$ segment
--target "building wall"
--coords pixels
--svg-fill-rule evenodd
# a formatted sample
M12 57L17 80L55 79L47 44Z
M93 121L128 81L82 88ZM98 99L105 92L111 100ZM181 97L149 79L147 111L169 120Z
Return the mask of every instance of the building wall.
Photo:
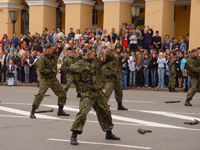
M0 40L3 36L3 34L7 34L9 39L13 38L12 37L13 31L13 24L12 24L10 16L9 11L16 10L14 11L19 11L17 22L15 24L15 32L17 35L18 37L21 31L21 10L15 9L0 9L3 11L0 11L0 18L1 22L0 25Z
M187 10L183 10L183 6L176 6L175 17L175 37L178 41L179 37L179 36L183 36L186 37L186 34L189 33L190 19L190 5L188 5L187 8Z

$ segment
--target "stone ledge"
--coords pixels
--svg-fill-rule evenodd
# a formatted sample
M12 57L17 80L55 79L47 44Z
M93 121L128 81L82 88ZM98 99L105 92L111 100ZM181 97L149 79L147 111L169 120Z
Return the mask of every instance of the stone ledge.
M135 90L150 91L164 91L168 92L168 88L158 88L144 87L140 88L142 87L136 87L138 88L132 87L133 88L129 87L128 88L127 90ZM29 87L37 87L37 83L15 83L14 86L18 86ZM176 88L176 90L180 92L184 92L185 91L181 88ZM8 84L6 83L0 83L0 86L8 86ZM69 87L71 88L75 88L75 85L73 84ZM63 87L66 85L62 84Z

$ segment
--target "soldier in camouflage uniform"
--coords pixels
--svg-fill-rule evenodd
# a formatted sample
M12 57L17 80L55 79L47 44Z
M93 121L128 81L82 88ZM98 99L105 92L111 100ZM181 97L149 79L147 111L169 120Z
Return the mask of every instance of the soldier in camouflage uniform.
M200 59L197 55L197 51L196 49L192 49L191 51L191 55L187 62L186 63L186 68L188 76L190 76L191 80L191 87L189 91L187 93L187 97L185 102L185 106L192 106L192 104L190 102L195 94L197 89L200 89L200 75L199 77L200 69Z
M41 60L40 58L44 56L44 54L41 54L39 58L37 60L34 66L35 66L35 69L37 74L38 88L40 86L41 76L39 70L39 69L41 65L40 61L41 63L40 59Z
M169 84L169 92L178 92L175 90L176 78L176 56L173 56L173 60L170 62L169 67L169 73L170 77Z
M67 93L72 82L75 84L77 93L77 97L80 97L81 96L80 91L78 87L78 82L77 84L79 76L72 74L74 73L69 72L69 68L71 64L73 64L77 61L77 57L74 55L76 54L75 50L71 50L70 53L69 57L65 58L62 65L61 69L65 71L66 71L67 74L66 75L67 82L64 88L65 92Z
M112 119L111 116L111 112L105 100L105 96L102 90L105 84L102 74L102 66L104 61L102 56L94 57L95 53L93 50L87 52L86 57L84 57L80 60L74 64L71 65L70 70L71 72L75 73L80 74L80 80L79 84L81 87L81 98L79 106L79 111L73 124L71 130L73 132L71 138L70 143L73 145L78 145L77 138L77 134L81 134L83 129L84 123L85 125L87 115L91 109L93 107L97 114L97 117L101 127L104 132L106 132L106 139L120 140L120 138L112 134L111 129L113 129Z
M69 114L66 114L63 110L63 106L65 105L66 99L66 94L56 77L57 71L57 61L59 56L63 49L63 44L60 44L56 49L55 51L53 47L51 47L51 44L47 44L45 48L46 48L46 53L40 59L40 64L41 64L38 71L40 72L41 78L39 90L37 95L36 96L32 105L32 110L30 114L30 118L36 118L35 114L35 110L38 109L39 106L44 96L44 95L48 89L50 87L53 91L58 97L58 104L59 108L57 114L59 116L69 116Z
M118 103L118 110L129 110L123 106L122 103L123 93L121 81L122 77L122 69L121 71L122 64L127 62L129 58L129 56L128 54L120 55L119 57L119 55L115 53L116 57L115 56L115 61L108 63L103 67L103 73L106 79L106 90L105 94L106 98L106 102L108 102L111 95L114 89L114 91L116 100Z

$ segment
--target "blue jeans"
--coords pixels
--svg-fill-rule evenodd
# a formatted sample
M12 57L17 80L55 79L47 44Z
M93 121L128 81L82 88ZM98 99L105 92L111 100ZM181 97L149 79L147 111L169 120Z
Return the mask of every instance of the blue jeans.
M158 87L164 87L164 80L165 68L158 68L158 79L159 77L158 83Z
M29 65L24 65L25 79L25 83L29 83Z
M143 71L145 83L145 86L149 86L149 70L150 69L146 68L146 71L144 67Z
M136 86L136 71L130 71L129 80L129 85L132 86Z
M15 65L16 70L15 71L15 79L14 81L16 84L18 76L17 65Z
M187 78L183 78L183 88L185 88L187 84Z
M127 74L123 74L122 72L122 78L121 83L122 81L122 87L123 89L127 89Z
M157 68L151 68L151 81L152 85L150 86L155 87L157 86Z

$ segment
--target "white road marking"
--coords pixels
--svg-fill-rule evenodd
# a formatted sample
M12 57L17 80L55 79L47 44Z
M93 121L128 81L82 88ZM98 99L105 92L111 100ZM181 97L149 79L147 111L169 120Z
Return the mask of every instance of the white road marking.
M78 141L78 143L88 144L95 145L103 145L108 146L123 147L127 148L142 149L153 149L150 147L143 147L139 146L125 145L117 144L105 143L91 142L82 141ZM70 140L60 139L56 139L50 138L46 140L54 141L69 142L70 142Z
M13 113L22 115L29 116L30 114L30 112L17 109L6 107L0 106L0 110L1 110ZM59 118L49 116L40 114L35 115L38 117L36 118L45 119L51 119L58 120Z
M153 122L147 121L136 119L125 117L118 116L116 115L112 115L112 119L114 119L127 122L142 124L148 126L155 127L168 128L177 129L192 130L196 130L200 131L200 129L197 129L187 128L171 125L165 124ZM79 112L79 109L68 107L66 106L62 109L70 111ZM57 108L57 106L55 105L42 105L44 106L52 108ZM96 112L92 111L90 111L89 114L96 115Z
M200 129L197 129L187 128L171 125L159 123L147 121L136 119L125 117L118 116L116 115L112 115L112 117L113 119L127 122L132 123L136 123L145 126L157 127L166 128L180 129L191 130L196 130L200 131ZM200 120L200 118L196 118L188 116L181 115L164 112L157 111L153 111L137 110L129 110L132 111L136 111L148 113L154 114L167 116L170 117L182 119L186 119L187 118L189 120L197 119ZM4 110L5 111L19 114L27 116L29 116L30 112L20 110L6 107L0 106L0 110ZM45 115L37 114L36 117L40 119L45 119L62 120L59 118L53 117ZM65 106L64 109L65 110L74 112L78 112L80 110L78 109ZM52 108L56 108L59 106L55 105L47 105L43 104L42 106L44 106ZM92 111L90 111L89 114L96 115L96 112ZM72 119L69 121L73 121ZM131 125L133 124L128 124Z
M189 120L194 121L194 119L200 120L200 118L187 116L185 115L181 115L168 112L159 111L155 111L141 110L137 110L129 109L129 111L144 112L144 113L155 114L169 117L181 119L185 120ZM110 109L114 109L114 110L116 109L112 108Z
M127 102L138 103L154 103L156 102L146 101L141 101L127 100L123 100L123 102ZM114 99L109 99L109 101L113 101L116 102L116 100Z

